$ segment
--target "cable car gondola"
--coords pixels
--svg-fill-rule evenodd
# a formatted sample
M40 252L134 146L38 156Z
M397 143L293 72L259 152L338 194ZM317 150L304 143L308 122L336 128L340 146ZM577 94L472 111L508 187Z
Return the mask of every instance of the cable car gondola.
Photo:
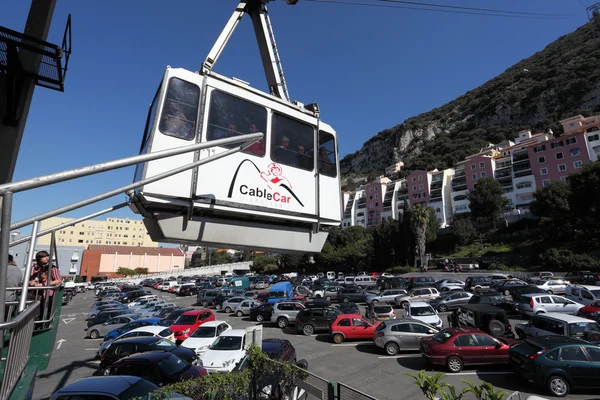
M258 132L264 133L263 139L240 151L187 171L141 187L131 197L131 208L144 216L144 222L153 240L157 241L267 251L320 252L326 240L329 228L340 226L342 215L337 136L333 128L319 119L319 109L315 103L307 106L289 99L264 0L249 0L240 2L200 70L196 72L168 67L150 108L140 154L179 147L199 142L208 142ZM216 74L212 68L230 36L244 14L249 14L252 20L271 93L267 94L251 87L245 82ZM224 145L138 165L135 180L152 177L171 169L216 156L231 149L235 145Z

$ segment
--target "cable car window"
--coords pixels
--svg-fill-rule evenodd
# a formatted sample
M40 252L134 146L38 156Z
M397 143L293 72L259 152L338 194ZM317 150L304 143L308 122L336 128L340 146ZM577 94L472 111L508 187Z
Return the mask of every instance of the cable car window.
M140 149L140 154L147 154L150 141L149 141L151 134L152 129L155 121L158 103L159 95L162 86L159 87L155 95L148 114L147 119L145 130ZM136 182L142 179L142 175L144 170L144 164L137 164L134 179Z
M163 134L187 140L193 140L195 136L199 102L200 88L196 85L177 78L171 78L168 85L167 94L162 113L159 129Z
M246 134L261 132L266 132L267 112L265 108L255 104L219 91L213 90L211 95L207 137L208 141ZM265 144L264 139L247 148L244 152L256 155L261 157L265 155ZM223 147L232 148L240 145L242 143L234 143Z
M319 157L318 159L319 173L325 175L332 177L336 177L337 173L336 163L335 140L334 136L332 134L321 131L319 133Z
M314 170L314 127L300 122L279 114L273 114L271 131L272 143L271 158L275 161L282 164L310 171Z

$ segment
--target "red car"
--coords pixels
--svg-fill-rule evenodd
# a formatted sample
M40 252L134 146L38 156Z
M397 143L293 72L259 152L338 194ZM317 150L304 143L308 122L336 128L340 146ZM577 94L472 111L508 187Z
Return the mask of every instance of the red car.
M175 334L176 343L179 344L190 336L195 330L199 326L206 322L215 320L215 317L212 311L207 309L202 309L198 310L194 310L188 311L179 316L169 328Z
M378 323L374 325L357 314L340 314L330 326L330 335L334 343L338 344L347 339L352 339L373 340L373 336Z
M420 348L421 354L427 361L435 365L444 365L451 373L457 373L461 371L464 365L509 363L509 347L519 341L508 339L494 337L476 328L463 327L445 329L432 336L421 339L421 344Z
M154 289L158 289L159 286L163 284L163 282L158 282L160 283L156 283L153 287Z
M577 315L581 317L596 320L599 315L600 317L600 301L597 301L593 303L584 307L580 308Z

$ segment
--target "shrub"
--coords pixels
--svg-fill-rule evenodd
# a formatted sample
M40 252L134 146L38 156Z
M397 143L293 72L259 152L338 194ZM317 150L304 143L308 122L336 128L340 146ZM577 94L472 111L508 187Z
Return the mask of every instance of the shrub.
M414 268L407 265L403 265L405 266L395 266L391 268L389 268L386 272L398 274L413 273L418 271Z
M543 269L554 270L566 270L570 271L581 270L600 270L600 263L589 255L587 254L578 254L566 249L558 249L552 248L539 255L539 264Z

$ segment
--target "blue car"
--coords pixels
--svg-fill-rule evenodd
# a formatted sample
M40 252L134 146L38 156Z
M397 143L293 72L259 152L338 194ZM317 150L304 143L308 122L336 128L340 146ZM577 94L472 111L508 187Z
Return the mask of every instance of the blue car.
M104 341L114 340L119 336L133 329L145 326L153 325L157 325L161 318L145 318L147 319L142 319L131 322L119 328L113 330L107 333L104 337Z

